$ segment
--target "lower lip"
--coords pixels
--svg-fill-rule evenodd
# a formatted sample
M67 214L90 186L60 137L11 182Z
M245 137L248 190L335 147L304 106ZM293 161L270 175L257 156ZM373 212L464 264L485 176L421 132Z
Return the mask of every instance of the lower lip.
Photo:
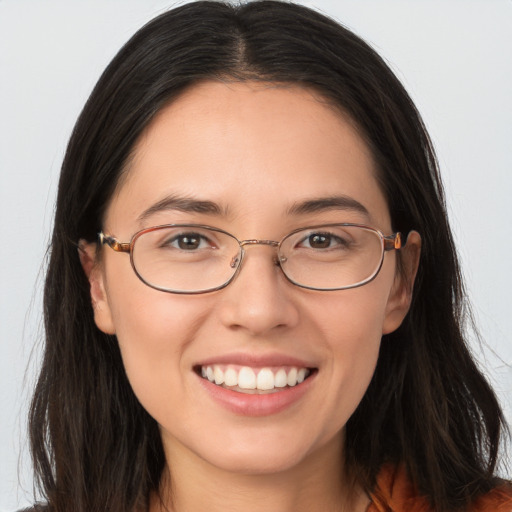
M316 370L307 379L293 387L286 388L281 391L267 394L248 394L235 391L219 386L202 377L198 376L201 384L214 401L235 414L255 417L276 414L290 407L301 399L310 388L316 376Z

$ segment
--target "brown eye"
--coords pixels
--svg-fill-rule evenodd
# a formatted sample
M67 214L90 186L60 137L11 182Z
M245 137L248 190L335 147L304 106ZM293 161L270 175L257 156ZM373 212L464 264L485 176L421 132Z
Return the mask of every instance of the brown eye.
M349 248L350 242L347 238L340 236L342 233L335 233L327 231L325 232L310 232L297 244L296 249L301 248L319 251L328 250L345 250Z
M200 245L201 241L200 237L194 234L189 234L185 235L182 235L177 238L177 244L180 249L187 250L193 250L197 249Z
M324 234L313 234L308 237L308 243L311 248L318 249L327 248L331 246L332 238L330 235Z
M191 233L183 233L175 235L169 238L163 243L161 245L162 248L169 248L181 250L186 251L193 251L207 248L211 246L208 239L199 233L189 232Z

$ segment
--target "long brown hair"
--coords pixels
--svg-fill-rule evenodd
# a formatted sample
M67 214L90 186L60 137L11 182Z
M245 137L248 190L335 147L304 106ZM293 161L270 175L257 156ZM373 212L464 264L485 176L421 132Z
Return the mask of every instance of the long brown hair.
M138 403L127 380L115 337L102 334L94 324L88 282L80 266L77 250L78 239L96 240L107 204L123 172L137 138L160 109L189 86L203 79L258 80L289 83L312 88L354 120L369 146L378 165L378 177L390 208L393 230L407 233L414 228L422 234L423 250L411 309L399 330L384 337L378 364L368 391L347 425L345 460L353 477L370 492L374 486L378 472L384 463L404 464L412 480L437 511L464 510L473 499L496 485L495 471L501 434L505 424L495 395L474 363L462 334L465 320L464 291L445 208L443 190L431 142L412 100L386 64L366 43L338 23L306 7L275 1L257 1L238 6L208 1L188 4L163 14L143 27L120 51L103 74L80 115L68 145L60 179L51 252L44 293L46 340L44 358L32 405L30 419L32 452L40 489L51 511L60 512L105 510L123 512L146 506L150 491L158 488L165 462L157 424Z

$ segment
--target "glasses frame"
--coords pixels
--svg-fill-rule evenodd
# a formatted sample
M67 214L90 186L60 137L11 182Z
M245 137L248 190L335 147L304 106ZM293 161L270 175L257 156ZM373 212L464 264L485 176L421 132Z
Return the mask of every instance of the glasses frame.
M402 249L402 237L400 232L396 232L390 235L385 235L378 229L364 224L350 223L329 223L298 228L289 233L279 241L260 239L239 240L232 234L224 230L207 225L197 224L166 224L145 228L133 234L129 242L121 242L113 236L100 232L98 238L101 246L106 245L117 252L129 253L131 266L137 276L143 283L152 288L167 293L194 295L208 293L220 290L228 286L236 277L241 270L245 254L244 246L253 245L264 245L276 247L278 256L280 247L286 239L301 231L337 226L362 228L373 232L378 235L381 240L382 248L380 262L373 274L366 279L353 285L336 288L318 288L305 285L296 282L287 275L281 264L286 258L282 259L276 258L275 263L281 270L286 279L291 283L302 288L317 291L338 291L360 287L374 280L379 273L383 264L385 253L394 250ZM237 263L235 271L229 280L217 287L196 291L188 291L174 290L154 285L146 281L138 271L134 263L133 254L133 249L138 238L146 233L167 228L184 228L187 227L205 229L225 234L235 240L240 248L240 257Z

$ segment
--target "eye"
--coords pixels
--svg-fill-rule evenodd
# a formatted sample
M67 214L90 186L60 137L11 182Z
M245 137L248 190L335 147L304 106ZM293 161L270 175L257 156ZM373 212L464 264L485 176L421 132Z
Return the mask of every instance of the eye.
M308 245L313 248L326 248L330 247L332 241L332 237L331 235L319 233L320 234L314 234L309 236L307 240Z
M209 248L213 248L213 243L207 238L199 233L190 232L188 233L181 233L170 238L165 241L161 246L166 246L185 251L193 251L201 249Z
M318 233L311 233L301 241L298 245L304 247L312 249L326 249L341 248L346 247L349 245L348 241L332 233L326 232L320 232Z

